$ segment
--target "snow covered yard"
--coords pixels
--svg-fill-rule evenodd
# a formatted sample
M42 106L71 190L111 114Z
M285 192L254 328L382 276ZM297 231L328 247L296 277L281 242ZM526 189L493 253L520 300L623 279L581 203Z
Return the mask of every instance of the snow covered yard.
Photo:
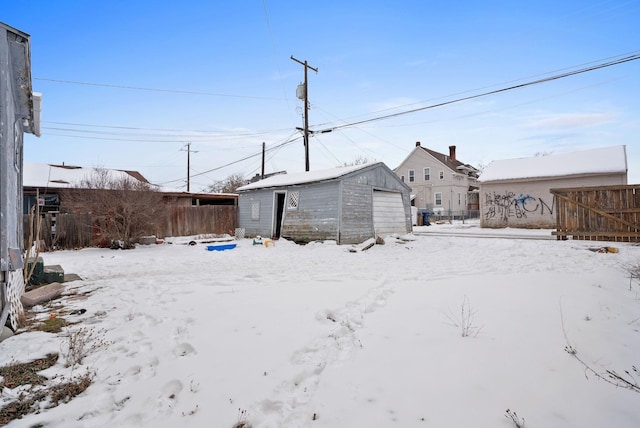
M85 300L66 297L61 317L78 322L67 329L93 328L109 345L87 356L76 372L87 368L96 372L92 386L70 402L9 423L9 427L174 427L182 424L195 427L232 427L240 422L253 428L282 427L516 427L505 411L512 410L531 427L640 427L640 394L600 380L564 348L568 347L597 373L630 371L640 363L640 280L630 280L629 269L640 265L640 247L633 244L484 237L474 235L487 233L471 223L416 228L415 234L358 252L327 242L301 246L282 240L270 247L254 245L251 239L241 239L232 251L206 251L204 245L165 244L139 247L130 251L91 249L43 254L47 264L61 264L66 272L78 273L84 280L68 284L68 291L91 292ZM22 333L0 343L0 365L33 359L66 349L66 335L41 333ZM70 374L62 359L44 375ZM550 231L502 231L506 234L548 236ZM611 244L619 253L597 253L592 249ZM3 403L20 392L4 388ZM87 309L80 315L64 314L79 309ZM460 236L472 228L474 236ZM451 235L429 234L449 230Z

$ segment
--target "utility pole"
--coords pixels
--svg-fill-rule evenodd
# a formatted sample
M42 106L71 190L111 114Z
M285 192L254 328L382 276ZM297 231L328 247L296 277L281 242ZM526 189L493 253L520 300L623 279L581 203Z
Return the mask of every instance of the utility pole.
M199 151L193 151L190 149L191 143L189 142L190 143L185 143L186 149L186 151L184 148L179 151L185 151L187 152L187 186L186 191L189 192L190 190L190 153L196 153Z
M262 145L262 162L261 175L261 179L264 179L265 173L265 142L263 142Z
M310 170L309 161L309 140L308 117L308 100L307 77L307 70L310 69L317 73L319 69L309 66L306 60L303 62L297 59L291 55L291 59L300 64L304 66L304 84L302 97L304 102L304 127L303 131L305 151L305 170L308 171ZM298 94L299 99L301 94Z

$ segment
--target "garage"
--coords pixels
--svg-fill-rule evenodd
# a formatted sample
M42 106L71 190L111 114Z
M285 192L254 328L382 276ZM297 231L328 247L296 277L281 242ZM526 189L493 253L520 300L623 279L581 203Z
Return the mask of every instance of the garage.
M408 232L405 220L405 207L403 203L401 192L393 192L387 191L373 190L373 220L375 236L385 236L393 234L404 234Z
M288 239L298 243L306 243L314 241L334 240L339 244L358 244L375 237L384 237L393 234L406 234L412 229L411 216L410 188L391 170L382 162L345 166L332 169L277 175L238 188L239 227L245 230L245 237L263 236Z

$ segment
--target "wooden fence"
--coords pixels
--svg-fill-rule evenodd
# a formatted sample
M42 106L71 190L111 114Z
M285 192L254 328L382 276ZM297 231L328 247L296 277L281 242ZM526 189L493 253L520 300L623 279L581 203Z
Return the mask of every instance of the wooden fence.
M225 205L202 205L204 206L168 207L166 213L166 217L164 221L159 222L156 232L157 237L178 236L186 236L202 234L228 234L233 235L237 224L237 206Z
M556 198L556 231L551 233L557 236L557 240L570 238L580 240L610 241L627 242L640 242L640 185L622 185L616 186L553 189L549 190Z
M158 217L155 234L159 238L171 236L185 236L205 234L233 234L237 225L237 206L226 205L222 206L204 205L205 206L168 207L164 213ZM94 227L94 218L89 214L60 214L44 213L40 227L40 241L42 249L48 250L55 249L74 249L95 246L99 237L97 231ZM29 235L31 228L28 215L25 215L23 220L24 230L24 248L31 246Z

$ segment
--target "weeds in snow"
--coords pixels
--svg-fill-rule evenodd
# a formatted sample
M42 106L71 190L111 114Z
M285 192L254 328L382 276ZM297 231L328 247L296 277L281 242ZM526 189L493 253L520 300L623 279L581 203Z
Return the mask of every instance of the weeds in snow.
M66 352L63 353L66 360L66 367L71 367L82 364L83 360L89 355L108 346L110 343L104 339L104 332L96 332L93 328L89 329L85 328L81 328L74 331L70 331L68 335L67 346Z
M524 418L520 418L515 411L511 411L510 409L507 409L505 413L505 417L508 419L512 421L517 428L524 428L525 426L525 420Z
M238 419L237 423L233 425L233 428L251 428L251 424L247 421L248 415L248 410L239 408L238 411Z
M460 328L461 334L462 337L477 336L484 326L476 326L475 319L476 311L471 308L469 301L465 294L460 310L460 314L458 317L452 312L446 315L453 325Z
M584 366L585 370L585 376L588 380L588 373L590 373L597 378L617 387L628 389L637 393L640 393L640 385L636 377L636 376L640 376L640 372L636 366L632 366L631 371L625 370L623 376L614 370L607 370L603 373L598 372L578 356L578 352L576 348L570 344L566 331L564 322L564 318L561 303L560 305L560 313L562 328L566 343L564 350Z
M20 386L27 386L18 395L17 399L9 402L0 409L0 427L8 423L32 413L38 413L45 409L52 408L69 401L87 389L92 381L94 374L88 371L84 374L70 378L60 377L50 380L38 374L38 372L53 366L58 360L58 354L50 354L43 358L27 363L14 363L0 368L0 375L3 379L0 383L0 388L16 388Z

